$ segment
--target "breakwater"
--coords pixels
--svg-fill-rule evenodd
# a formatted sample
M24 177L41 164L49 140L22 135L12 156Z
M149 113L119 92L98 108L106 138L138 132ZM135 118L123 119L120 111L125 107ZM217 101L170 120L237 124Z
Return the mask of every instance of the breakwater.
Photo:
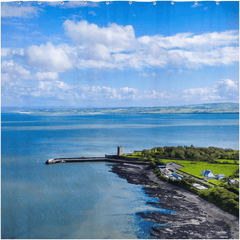
M149 163L139 163L138 160L135 159L127 160L125 158L121 159L121 157L118 159L114 158L114 156L108 156L104 157L88 157L70 158L59 158L49 159L44 163L48 164L65 163L82 162L104 162L121 163L127 163L136 164L145 165L149 165Z

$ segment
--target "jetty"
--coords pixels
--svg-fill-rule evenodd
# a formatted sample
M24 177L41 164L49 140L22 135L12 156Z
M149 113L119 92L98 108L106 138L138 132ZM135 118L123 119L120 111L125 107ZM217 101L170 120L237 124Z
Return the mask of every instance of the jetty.
M126 157L122 157L121 155L123 154L123 149L120 145L120 147L118 147L118 151L117 155L105 155L105 157L85 157L67 158L60 158L48 159L46 162L46 164L68 163L83 162L104 162L121 163L126 163L144 165L149 165L149 163L139 163L139 159L137 158L132 158L130 159Z
M46 164L66 163L84 162L105 162L120 163L124 163L139 164L146 165L150 163L139 163L138 160L125 160L125 158L121 158L117 159L108 157L82 157L80 158L62 158L48 159L46 162Z

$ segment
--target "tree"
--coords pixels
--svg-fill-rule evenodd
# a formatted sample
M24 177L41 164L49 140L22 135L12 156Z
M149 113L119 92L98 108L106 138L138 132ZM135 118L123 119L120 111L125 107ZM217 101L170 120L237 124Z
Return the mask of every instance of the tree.
M158 147L157 150L160 154L160 156L163 152L164 151L162 147Z
M180 158L185 159L185 154L184 150L178 149L176 149L175 154L176 158Z
M220 156L221 159L223 159L227 158L228 154L225 152L223 152Z
M234 160L239 160L239 152L237 152L233 154L232 157Z
M146 149L145 148L142 152L142 154L146 157L149 155L150 151Z
M150 162L152 160L152 156L150 155L149 154L147 158Z
M151 161L150 164L150 166L153 170L156 166L157 165L153 162L155 161Z
M170 156L173 158L175 158L175 151L173 149L170 153Z

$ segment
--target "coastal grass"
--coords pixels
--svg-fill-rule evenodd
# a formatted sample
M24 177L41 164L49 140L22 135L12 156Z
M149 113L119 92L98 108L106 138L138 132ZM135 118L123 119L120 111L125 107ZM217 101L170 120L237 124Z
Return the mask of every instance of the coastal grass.
M150 186L155 186L161 188L161 185L157 183L152 183L154 184L150 184Z
M212 170L213 173L216 174L224 174L226 178L227 178L235 172L239 167L239 165L225 164L213 164L205 162L187 161L175 160L163 159L162 162L165 163L170 162L174 162L182 166L184 166L180 168L181 171L194 175L198 177L202 177L202 171L207 169Z

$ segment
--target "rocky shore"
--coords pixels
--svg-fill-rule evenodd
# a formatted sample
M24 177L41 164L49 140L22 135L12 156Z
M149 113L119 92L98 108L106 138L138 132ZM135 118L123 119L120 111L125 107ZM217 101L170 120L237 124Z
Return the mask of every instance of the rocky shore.
M157 178L154 173L153 170L145 166L138 166L131 164L114 164L112 167L112 172L116 173L122 178L126 179L129 183L134 184L142 185L144 190L149 196L158 198L160 202L150 202L146 203L156 206L160 209L167 209L175 211L177 214L167 214L160 211L152 212L139 212L137 214L144 218L149 219L159 224L164 224L159 227L152 227L150 234L159 239L239 239L239 218L224 211L212 204L207 202L199 197L199 196L184 189L162 181ZM154 185L161 184L161 188Z

